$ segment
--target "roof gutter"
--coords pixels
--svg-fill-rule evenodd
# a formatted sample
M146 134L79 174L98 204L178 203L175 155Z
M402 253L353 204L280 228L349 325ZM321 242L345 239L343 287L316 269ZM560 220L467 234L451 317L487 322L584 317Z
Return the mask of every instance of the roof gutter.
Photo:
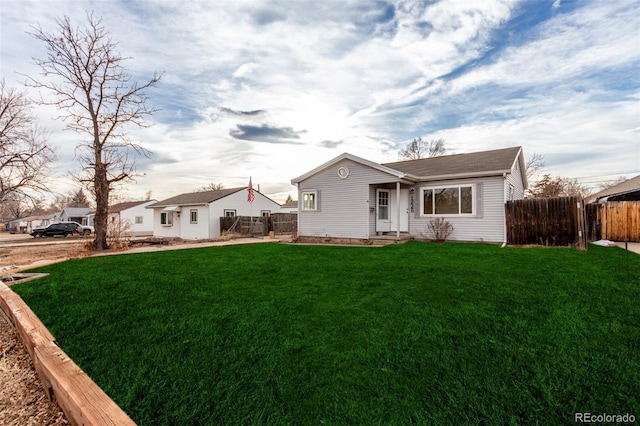
M429 181L444 180L460 178L484 177L493 176L504 176L512 170L494 170L496 171L476 172L461 173L453 174L449 174L430 176L420 176L414 178L420 181Z

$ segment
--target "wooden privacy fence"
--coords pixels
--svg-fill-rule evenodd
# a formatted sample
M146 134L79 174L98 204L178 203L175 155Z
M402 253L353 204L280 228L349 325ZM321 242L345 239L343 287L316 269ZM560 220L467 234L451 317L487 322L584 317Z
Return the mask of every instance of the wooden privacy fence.
M640 201L623 201L619 202L609 202L598 204L595 203L586 205L586 215L587 235L588 241L596 241L602 239L614 241L619 241L640 242Z
M254 216L253 218L249 216L223 217L220 218L220 229L221 233L230 231L242 234L253 235L261 235L265 236L272 232L276 235L291 234L295 235L297 232L297 214L287 213L274 213L269 216Z
M586 249L586 239L583 200L579 197L557 197L555 198L543 198L509 201L505 204L505 212L507 231L507 244L519 245L532 244L547 246L571 246L581 249Z

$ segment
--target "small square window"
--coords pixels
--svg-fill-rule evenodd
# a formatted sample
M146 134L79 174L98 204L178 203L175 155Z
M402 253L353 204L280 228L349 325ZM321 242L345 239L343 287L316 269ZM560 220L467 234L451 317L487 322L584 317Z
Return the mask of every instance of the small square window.
M225 209L224 212L224 216L227 217L235 217L236 215L236 210L234 209Z
M302 210L305 211L313 211L317 210L317 192L315 191L305 191L307 192L302 192L302 199L303 201L302 206Z
M173 216L171 212L161 212L160 217L160 224L163 226L172 226L172 218Z
M135 216L135 224L143 224L143 216Z

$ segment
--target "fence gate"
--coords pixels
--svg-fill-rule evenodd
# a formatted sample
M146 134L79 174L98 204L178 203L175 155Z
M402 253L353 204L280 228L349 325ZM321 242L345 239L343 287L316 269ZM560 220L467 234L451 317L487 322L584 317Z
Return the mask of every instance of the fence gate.
M514 245L520 245L533 244L547 246L572 246L582 250L586 249L586 238L583 200L579 197L557 197L555 198L544 198L509 201L505 204L505 214L507 230L507 243Z
M290 234L297 235L297 215L289 213L274 213L269 216L256 216L252 217L248 216L224 217L220 217L220 229L221 233L230 231L242 234L253 235L268 235L270 231L277 235Z

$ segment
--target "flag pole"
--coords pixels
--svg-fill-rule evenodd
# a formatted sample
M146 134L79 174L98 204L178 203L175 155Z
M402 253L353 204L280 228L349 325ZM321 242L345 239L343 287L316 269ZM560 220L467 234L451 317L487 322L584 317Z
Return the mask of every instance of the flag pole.
M247 189L247 202L250 203L250 235L253 236L253 219L252 206L255 196L254 191L252 185L252 179L250 175L250 180Z

